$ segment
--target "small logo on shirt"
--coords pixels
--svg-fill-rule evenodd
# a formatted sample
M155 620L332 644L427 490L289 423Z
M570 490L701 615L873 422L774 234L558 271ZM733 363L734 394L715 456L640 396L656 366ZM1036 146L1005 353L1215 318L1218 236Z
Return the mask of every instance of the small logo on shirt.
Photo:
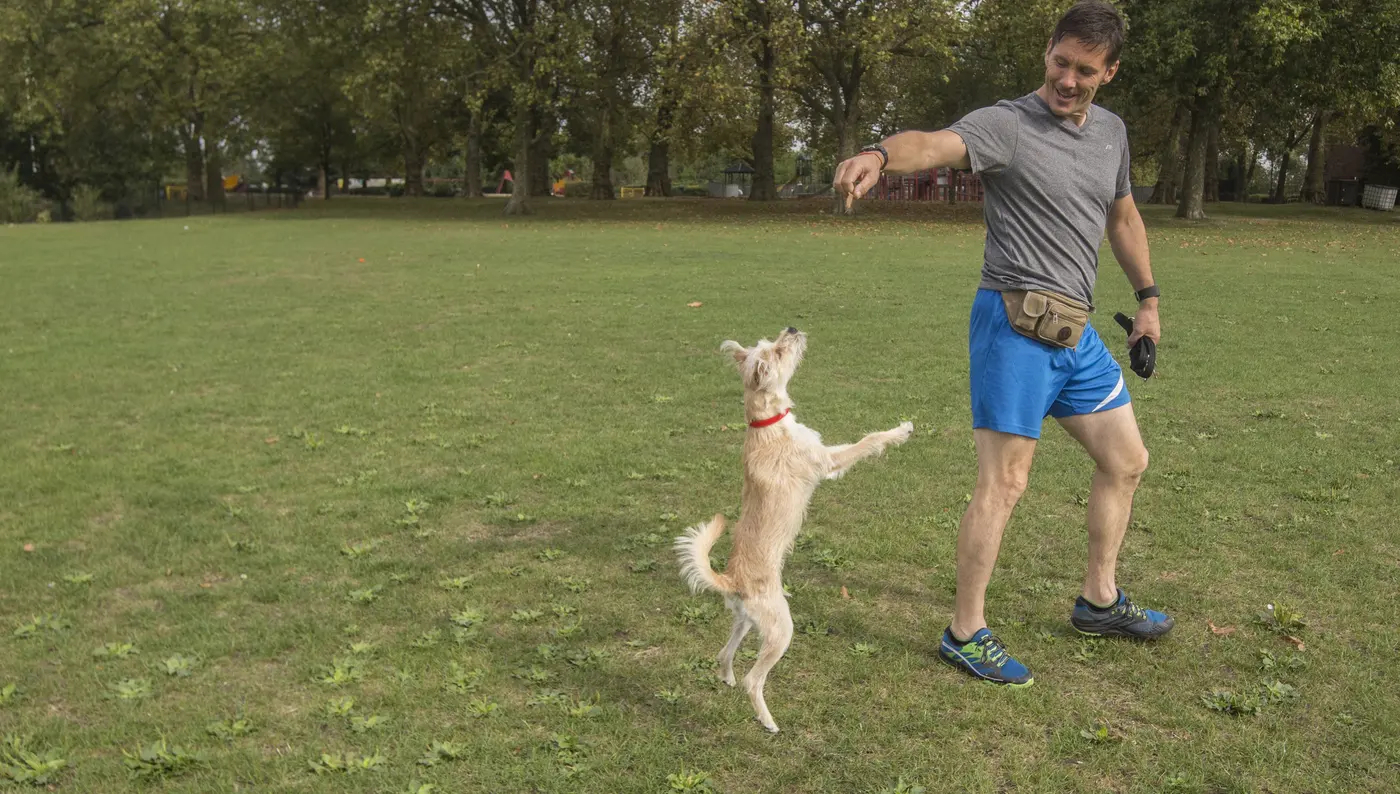
M1107 151L1112 149L1113 148L1111 144L1109 144L1105 146L1105 150Z

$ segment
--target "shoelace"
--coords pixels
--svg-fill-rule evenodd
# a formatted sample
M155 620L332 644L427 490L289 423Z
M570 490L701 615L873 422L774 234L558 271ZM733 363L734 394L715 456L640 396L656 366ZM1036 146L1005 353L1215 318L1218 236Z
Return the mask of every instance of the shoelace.
M989 662L999 669L1007 662L1008 656L1001 641L993 635L988 635L978 642L977 647L978 661L985 663Z
M1139 620L1147 620L1146 610L1128 601L1115 608L1115 612L1119 614L1125 614Z

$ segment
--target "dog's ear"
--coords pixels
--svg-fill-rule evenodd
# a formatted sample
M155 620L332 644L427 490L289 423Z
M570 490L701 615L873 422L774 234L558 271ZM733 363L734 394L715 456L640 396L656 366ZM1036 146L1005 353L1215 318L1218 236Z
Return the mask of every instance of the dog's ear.
M732 355L736 363L742 364L748 358L748 351L743 346L736 342L731 340L727 340L721 344L721 352L728 353Z

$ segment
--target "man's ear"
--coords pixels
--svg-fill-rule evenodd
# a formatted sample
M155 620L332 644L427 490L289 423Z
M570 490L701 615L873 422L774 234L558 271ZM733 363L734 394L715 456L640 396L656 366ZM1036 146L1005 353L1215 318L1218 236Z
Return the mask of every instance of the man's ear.
M736 342L731 340L727 340L721 344L720 352L731 353L736 363L742 364L748 358L748 352L743 346Z
M1116 75L1119 69L1120 61L1116 61L1107 68L1103 82L1105 84L1111 81Z

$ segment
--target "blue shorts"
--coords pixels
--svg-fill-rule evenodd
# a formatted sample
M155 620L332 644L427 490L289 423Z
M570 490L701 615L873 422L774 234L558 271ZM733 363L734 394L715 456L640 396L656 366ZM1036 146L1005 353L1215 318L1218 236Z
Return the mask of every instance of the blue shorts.
M1060 418L1110 410L1131 402L1120 367L1092 326L1086 326L1076 349L1055 348L1018 334L1010 325L1000 292L979 288L971 312L969 336L971 399L974 428L983 428L1039 439L1045 416Z

